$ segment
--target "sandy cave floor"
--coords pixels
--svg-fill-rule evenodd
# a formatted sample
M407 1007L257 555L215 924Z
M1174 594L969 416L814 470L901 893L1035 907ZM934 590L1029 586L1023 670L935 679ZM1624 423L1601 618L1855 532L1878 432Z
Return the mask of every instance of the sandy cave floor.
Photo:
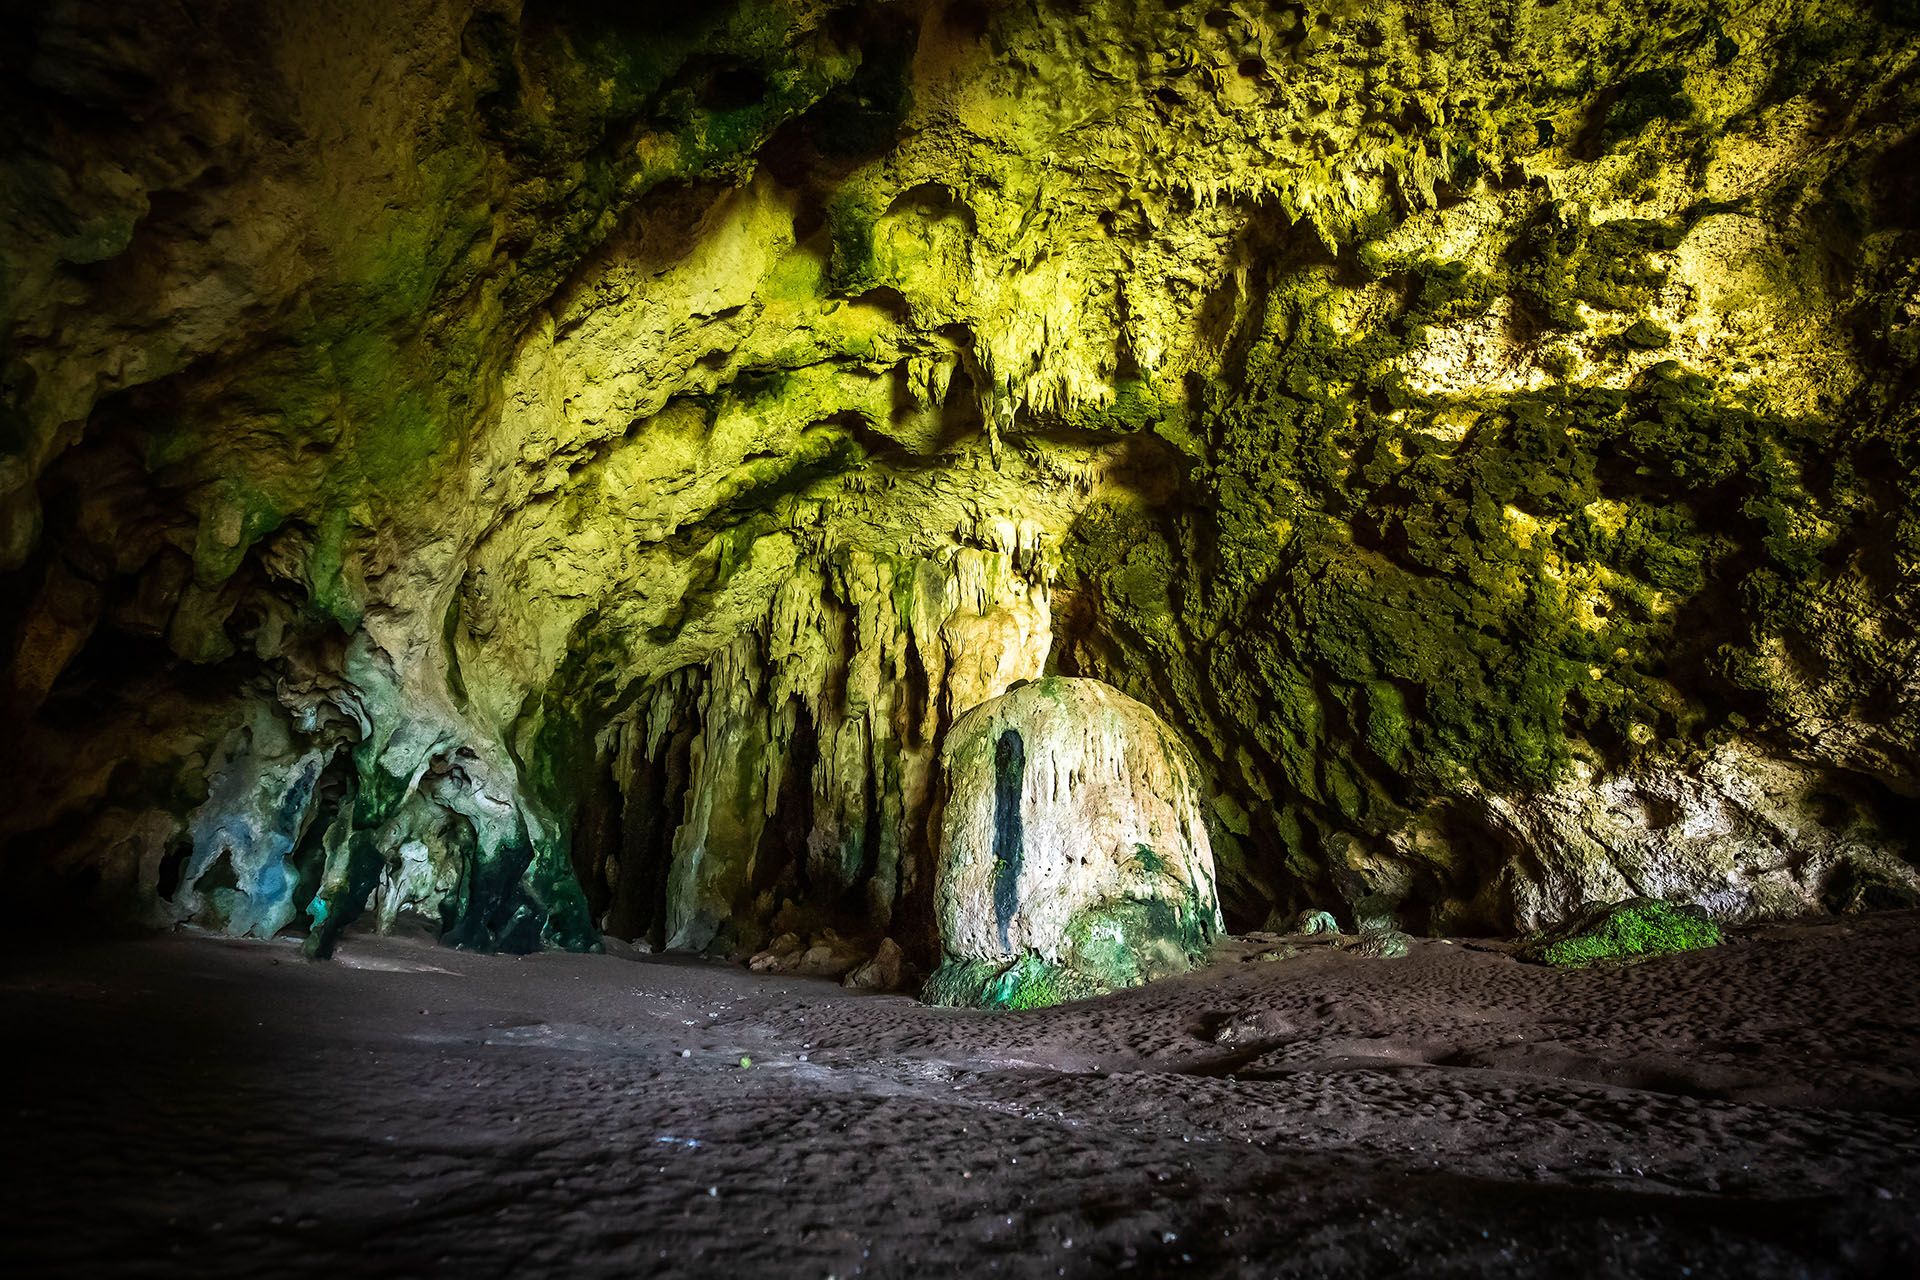
M1270 964L1255 943L1233 943L1209 972L1086 1004L1014 1015L948 1011L716 963L617 956L486 957L397 940L350 939L336 964L305 964L294 946L164 936L6 955L0 981L6 1119L0 1190L4 1250L22 1275L910 1275L933 1266L952 1274L1508 1275L1916 1275L1920 1256L1920 912L1739 930L1727 948L1605 972L1556 974L1467 943L1421 941L1405 961L1365 960L1323 944Z

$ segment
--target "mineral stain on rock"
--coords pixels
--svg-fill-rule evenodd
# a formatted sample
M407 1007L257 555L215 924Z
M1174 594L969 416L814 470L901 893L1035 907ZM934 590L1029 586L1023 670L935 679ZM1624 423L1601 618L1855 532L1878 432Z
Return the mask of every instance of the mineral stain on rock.
M1222 931L1209 838L1191 753L1151 710L1096 680L1051 677L1022 685L972 709L954 724L941 757L944 787L934 912L943 955L925 993L936 1002L1027 1008L1087 996L1185 971L1203 957Z
M1002 732L994 747L994 802L993 835L994 871L993 900L1002 945L1011 948L1009 929L1019 906L1019 881L1023 844L1021 805L1025 759L1024 745L1019 730L1010 728Z

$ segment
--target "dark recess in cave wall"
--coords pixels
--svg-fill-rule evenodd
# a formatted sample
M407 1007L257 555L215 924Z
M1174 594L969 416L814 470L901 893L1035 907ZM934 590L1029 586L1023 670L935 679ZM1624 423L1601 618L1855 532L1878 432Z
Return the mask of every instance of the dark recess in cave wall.
M994 823L993 850L995 858L993 895L997 926L1003 946L1011 947L1009 929L1019 906L1018 886L1024 847L1022 804L1025 763L1024 741L1018 729L1007 728L996 741L994 751Z

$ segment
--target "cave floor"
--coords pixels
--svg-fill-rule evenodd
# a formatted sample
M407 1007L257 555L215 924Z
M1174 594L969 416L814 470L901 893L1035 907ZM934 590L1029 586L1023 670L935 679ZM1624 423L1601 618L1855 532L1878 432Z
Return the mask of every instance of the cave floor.
M1255 943L1230 944L1209 972L1086 1004L1014 1015L954 1011L706 962L613 956L484 957L390 939L350 939L336 964L305 964L293 946L160 936L7 956L0 988L9 1151L0 1166L0 1211L14 1275L904 1275L929 1266L967 1274L1487 1275L1913 1275L1920 1265L1920 913L1737 930L1728 947L1607 972L1555 974L1468 943L1421 941L1404 961L1365 960L1324 944L1269 964Z

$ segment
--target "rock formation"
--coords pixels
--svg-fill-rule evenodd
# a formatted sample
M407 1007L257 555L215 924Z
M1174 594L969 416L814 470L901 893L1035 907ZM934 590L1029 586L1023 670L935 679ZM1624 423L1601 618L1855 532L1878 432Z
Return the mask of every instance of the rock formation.
M1093 677L1153 709L1188 743L1229 925L1331 906L1347 926L1520 932L1601 896L1670 895L1730 918L1911 900L1920 784L1920 130L1920 21L1905 0L1719 0L1220 5L1143 0L727 0L704 6L520 0L160 1L65 0L0 14L0 639L16 765L0 825L4 875L43 919L185 921L248 936L303 929L320 955L352 924L420 921L464 947L595 946L601 934L747 953L784 934L895 940L915 965L935 961L935 764L952 725L1021 679Z
M1718 927L1698 906L1676 907L1665 900L1636 898L1616 903L1589 905L1547 931L1526 940L1519 951L1525 958L1559 967L1578 967L1598 963L1632 961L1643 957L1717 946L1724 940Z
M587 896L611 931L679 949L755 946L785 907L808 905L872 931L925 929L932 869L929 821L937 744L952 718L1016 681L1040 677L1050 648L1048 568L1031 530L999 518L950 535L958 545L944 562L850 550L784 571L765 614L706 663L680 671L646 690L602 732L598 765L608 779L593 848L583 851Z
M1183 970L1223 932L1198 773L1184 744L1149 708L1095 681L1054 677L1021 686L972 709L952 726L943 751L940 831L937 849L936 918L945 961L931 988L941 998L970 1003L1016 965L1029 982L1048 982L1062 994L1113 989Z

